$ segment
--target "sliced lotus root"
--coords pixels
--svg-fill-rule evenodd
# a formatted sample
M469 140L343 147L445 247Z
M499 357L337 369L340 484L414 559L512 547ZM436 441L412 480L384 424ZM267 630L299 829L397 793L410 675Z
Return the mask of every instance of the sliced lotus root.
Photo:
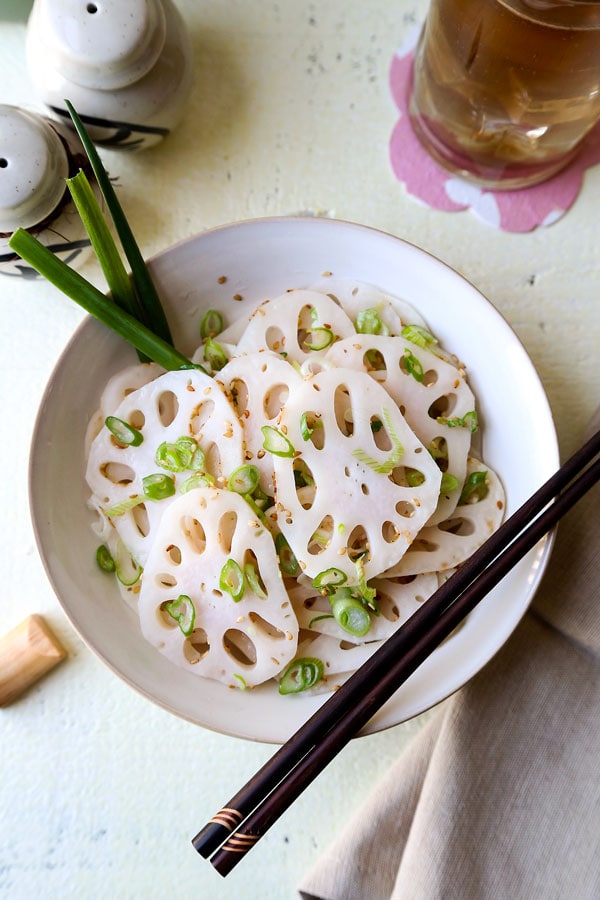
M128 395L165 372L164 368L150 362L131 365L113 375L104 388L100 401L99 408L90 421L86 434L86 452L91 443L103 427L106 416L112 413Z
M357 582L357 563L362 567L366 578L373 577L397 562L435 509L438 497L441 475L435 463L408 425L386 391L364 372L332 367L294 386L282 411L276 435L273 459L276 478L277 521L303 572L312 578L333 567L346 573L349 583Z
M254 310L236 349L236 355L252 353L269 350L285 357L288 361L300 364L323 355L332 343L355 333L354 325L340 306L329 297L317 291L295 290L263 303Z
M444 361L428 350L408 341L386 336L363 334L336 343L327 353L326 360L340 366L365 369L378 383L382 384L398 406L416 435L437 459L440 470L456 478L456 488L442 492L431 523L442 521L450 515L458 502L466 473L467 458L471 446L472 430L476 425L474 396L466 381L465 372Z
M386 573L386 577L406 576L423 572L436 571L440 573L450 570L464 562L501 524L505 509L505 493L499 478L487 465L470 456L468 461L466 486L463 490L470 493L456 508L449 519L435 525L425 527L402 559Z
M145 567L139 601L140 622L144 637L173 662L193 672L237 687L254 686L273 677L294 658L297 646L298 624L281 577L272 537L262 526L242 497L229 490L199 488L177 498L164 513Z
M427 327L425 322L416 309L407 301L389 294L374 286L349 279L341 279L333 277L324 277L311 286L311 290L315 290L326 294L338 302L350 318L355 322L360 313L366 310L375 310L379 318L390 335L398 335L405 324L417 324L423 327Z
M289 395L291 385L301 383L302 377L293 366L274 353L264 352L233 358L216 376L243 425L246 461L257 467L260 473L260 486L271 497L274 493L273 477L274 473L272 456L263 449L264 437L261 427L275 424Z
M299 585L288 590L289 594L300 628L359 644L386 639L404 623L438 587L438 579L434 572L411 577L394 579L376 578L370 582L370 587L375 588L379 615L371 614L371 625L368 632L362 637L351 635L340 626L331 614L331 608L328 598L311 586Z
M187 370L166 373L129 394L114 411L114 417L140 432L143 439L138 445L126 445L117 440L107 427L103 427L91 446L86 473L86 479L94 495L94 502L103 513L108 512L115 528L136 561L143 566L153 539L153 535L165 507L192 477L207 474L218 484L243 463L243 430L222 388L216 381L200 371ZM183 438L193 438L198 450L180 472L156 462L157 449L164 443L171 445ZM144 477L157 475L171 479L175 491L163 499L144 499Z

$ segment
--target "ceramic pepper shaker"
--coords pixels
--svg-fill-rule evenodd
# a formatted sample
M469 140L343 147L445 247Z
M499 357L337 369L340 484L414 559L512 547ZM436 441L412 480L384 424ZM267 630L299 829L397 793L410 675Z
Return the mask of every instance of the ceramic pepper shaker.
M7 105L0 105L0 273L36 278L36 272L10 249L8 242L13 232L20 227L27 229L58 256L75 268L84 261L90 250L90 243L65 181L83 168L91 182L95 183L84 149L76 134L61 124L52 121L36 112Z
M192 85L193 69L191 42L183 19L172 0L35 0L27 26L27 65L33 84L41 99L54 114L70 122L63 100L70 100L83 121L93 142L107 148L131 151L145 149L158 143L176 126L183 116Z

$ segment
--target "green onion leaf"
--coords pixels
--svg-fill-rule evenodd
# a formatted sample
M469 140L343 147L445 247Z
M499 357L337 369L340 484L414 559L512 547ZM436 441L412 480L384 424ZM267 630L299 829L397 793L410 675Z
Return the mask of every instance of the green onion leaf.
M96 555L96 561L99 568L106 573L113 573L116 569L115 561L106 545L101 545L97 548Z
M174 443L163 442L158 447L155 454L155 461L157 465L171 472L178 473L184 471L187 467L177 447Z
M261 428L264 437L263 448L269 452L277 456L290 458L294 456L295 452L294 447L286 436L275 427L267 425Z
M161 500L172 496L175 492L175 484L174 480L171 476L161 473L154 473L142 478L143 491L146 498L155 501Z
M421 485L425 482L425 478L424 474L420 471L415 469L409 468L405 468L405 478L407 486L412 487L417 487Z
M141 432L122 420L114 416L108 416L105 420L105 424L108 429L121 444L128 446L139 446L143 441L143 436Z
M181 594L177 599L166 604L165 608L170 617L177 621L183 634L188 637L192 634L194 627L196 613L194 603L188 595Z
M65 104L88 157L100 189L103 195L126 257L131 267L133 280L136 287L139 300L143 310L144 321L148 328L167 344L172 344L172 336L157 291L109 177L93 143L88 135L83 123L70 102L65 99Z
M213 338L223 330L223 318L220 312L211 308L204 315L200 324L200 335L202 339Z
M139 320L143 320L143 311L133 285L122 262L119 252L92 188L84 172L80 170L74 177L65 180L102 269L113 300L123 309Z
M312 584L316 589L321 590L326 589L331 586L338 586L344 584L347 580L347 575L340 569L334 567L326 570L320 573L313 579Z
M222 568L220 575L219 584L221 589L229 594L235 602L239 602L243 596L245 588L245 576L239 564L234 559L229 558Z
M242 675L233 673L233 677L240 683L240 690L244 690L248 689L248 685L245 679Z
M281 678L279 685L279 693L283 695L288 694L301 692L314 686L323 676L324 667L322 661L316 658L308 657L292 661L285 670Z
M24 229L18 228L9 240L9 246L15 252L52 284L77 303L89 313L129 343L146 357L168 370L176 370L200 368L151 331L134 317L120 308L100 291Z
M372 457L365 451L359 448L352 451L352 455L362 463L370 468L377 473L387 475L397 467L401 460L404 453L404 449L393 427L388 410L382 409L382 418L384 422L393 446L387 458L383 461L379 461Z

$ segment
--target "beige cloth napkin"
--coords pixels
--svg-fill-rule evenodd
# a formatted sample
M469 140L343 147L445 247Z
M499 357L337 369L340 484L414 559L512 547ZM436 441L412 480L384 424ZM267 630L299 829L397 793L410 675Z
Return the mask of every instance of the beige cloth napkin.
M510 640L472 681L442 705L299 886L303 900L514 900L600 900L600 486L596 486L560 523L554 552L535 601Z

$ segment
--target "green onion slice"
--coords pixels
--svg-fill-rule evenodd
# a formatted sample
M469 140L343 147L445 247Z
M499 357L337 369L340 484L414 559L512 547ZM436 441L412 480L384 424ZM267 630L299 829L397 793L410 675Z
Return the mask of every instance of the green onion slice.
M200 325L200 335L202 339L213 338L223 330L223 318L220 312L213 309L209 309L202 318Z
M105 424L108 429L120 443L129 446L139 446L143 441L143 436L140 431L122 420L114 416L108 416L105 420Z
M183 482L181 484L179 488L180 493L186 493L193 489L211 487L215 487L215 480L209 473L199 473L191 476Z
M451 428L458 427L463 427L468 429L474 434L478 429L478 416L476 411L473 410L466 413L461 417L446 418L444 417L437 417L437 422L445 425Z
M300 574L300 567L296 558L289 544L283 534L279 532L275 539L275 547L279 562L280 567L285 574L295 576Z
M174 480L171 476L161 473L154 473L142 478L143 491L146 498L155 501L165 499L171 496L175 493L175 484Z
M137 563L123 542L119 539L117 542L115 560L115 569L116 575L121 584L127 587L131 587L139 581L143 571L142 567Z
M245 576L239 564L234 559L229 558L222 568L220 575L219 584L221 589L229 594L235 602L239 602L243 596L245 588Z
M314 686L323 676L324 667L322 661L316 658L311 657L307 657L292 661L285 670L281 678L279 685L279 693L283 695L288 694L301 692Z
M277 456L290 458L294 456L295 452L294 447L286 436L275 427L267 425L261 428L264 437L263 448L269 452Z
M375 308L369 308L360 311L356 317L355 326L358 333L381 335L389 335L389 329L381 319Z
M401 336L420 347L425 348L438 343L438 340L425 328L416 324L409 324L402 329Z
M347 575L340 569L334 567L326 570L318 574L312 581L312 585L319 590L325 589L331 586L338 586L344 584L347 580Z
M124 514L130 510L144 502L144 494L136 494L119 503L105 509L105 515L109 518L115 518Z
M358 637L363 636L369 631L371 624L371 619L368 611L360 601L352 595L351 589L342 587L329 597L333 616L342 629L351 634Z
M324 327L315 327L311 329L311 341L306 340L305 345L309 350L318 351L325 349L333 343L334 339L334 333L330 328Z
M116 565L111 553L107 546L103 544L98 547L96 553L96 561L98 566L103 572L112 573L116 571Z
M204 345L204 357L213 371L220 371L227 363L227 357L221 345L212 338L207 338Z
M460 498L457 505L462 505L481 501L488 495L487 476L487 470L484 471L477 471L470 474L464 483Z
M192 634L194 627L196 613L194 603L188 595L182 594L176 599L166 604L165 608L170 617L177 621L183 634L188 637Z
M253 494L258 485L259 479L259 471L257 467L251 464L247 464L240 467L233 471L228 480L228 488L233 491L242 495Z
M250 562L245 564L244 569L244 575L247 585L254 594L261 599L265 599L268 597L261 580L256 566Z
M309 440L313 432L318 428L322 428L323 424L321 418L311 416L311 420L310 425L308 419L306 412L301 415L300 422L300 429L301 435L304 441Z
M419 359L407 348L406 348L402 357L406 370L417 382L422 383L424 378L424 373L423 366Z
M459 487L459 479L455 476L449 473L443 473L441 478L440 493L446 494L451 492L455 490Z

